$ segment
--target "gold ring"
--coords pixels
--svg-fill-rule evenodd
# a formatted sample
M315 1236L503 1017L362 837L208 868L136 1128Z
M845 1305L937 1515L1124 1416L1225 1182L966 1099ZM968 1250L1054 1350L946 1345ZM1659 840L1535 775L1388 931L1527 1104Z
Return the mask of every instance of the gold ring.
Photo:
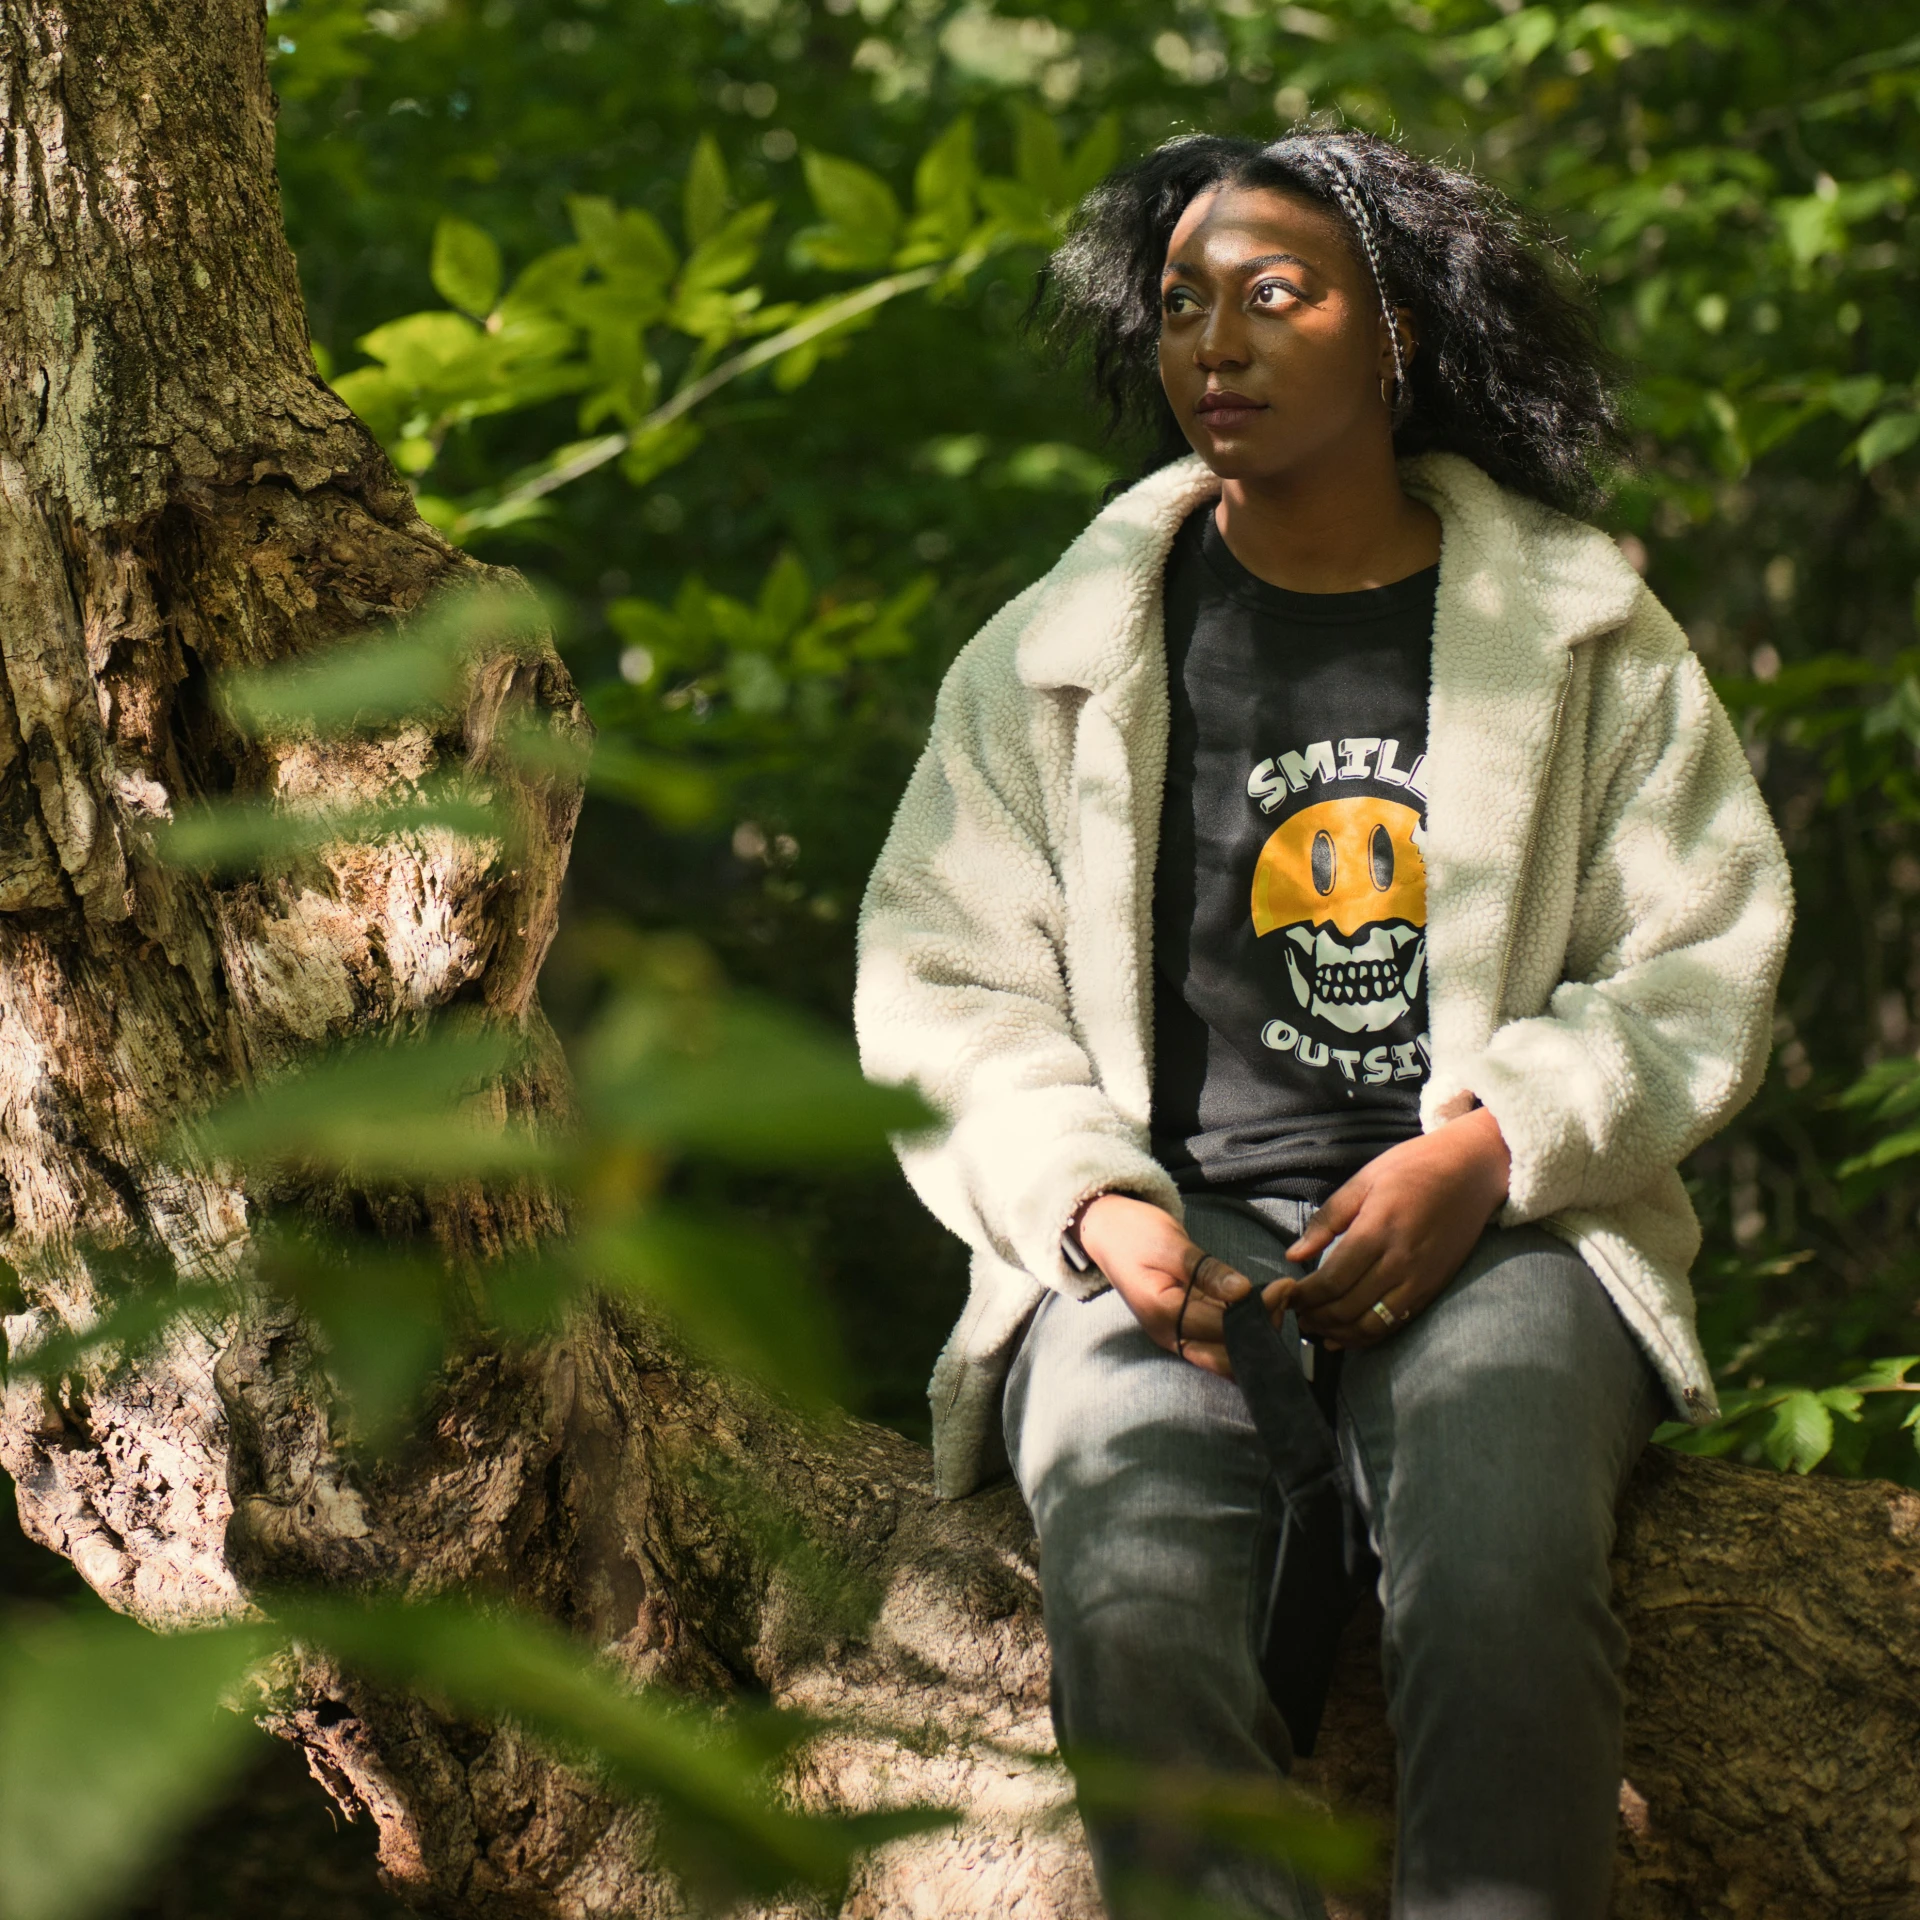
M1399 1316L1382 1300L1373 1303L1370 1311L1381 1320L1386 1328L1391 1329L1399 1325Z

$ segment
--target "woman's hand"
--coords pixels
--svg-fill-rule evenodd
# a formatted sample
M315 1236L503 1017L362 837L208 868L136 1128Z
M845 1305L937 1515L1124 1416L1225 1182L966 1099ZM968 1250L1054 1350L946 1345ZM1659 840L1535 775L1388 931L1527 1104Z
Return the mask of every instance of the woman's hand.
M1219 1376L1232 1377L1223 1337L1223 1308L1251 1290L1252 1283L1226 1263L1203 1252L1165 1210L1121 1193L1097 1196L1080 1216L1079 1235L1082 1247L1133 1312L1143 1329L1158 1345Z
M1293 1285L1285 1298L1304 1331L1320 1336L1330 1349L1371 1347L1431 1302L1456 1274L1506 1194L1511 1158L1494 1116L1483 1106L1382 1154L1331 1195L1288 1251L1289 1259L1304 1264L1324 1254L1315 1272ZM1373 1311L1377 1301L1386 1304L1392 1323Z

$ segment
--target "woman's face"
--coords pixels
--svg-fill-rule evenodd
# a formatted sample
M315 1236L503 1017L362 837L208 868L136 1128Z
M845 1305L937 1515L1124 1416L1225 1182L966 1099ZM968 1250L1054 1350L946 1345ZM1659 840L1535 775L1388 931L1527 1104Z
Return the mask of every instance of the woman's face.
M1357 435L1391 437L1390 413L1380 383L1393 377L1392 353L1375 286L1336 214L1301 196L1270 188L1224 186L1198 196L1185 210L1170 239L1163 278L1159 366L1166 395L1192 448L1223 478L1253 480L1284 475ZM1402 317L1402 346L1410 359L1412 340Z

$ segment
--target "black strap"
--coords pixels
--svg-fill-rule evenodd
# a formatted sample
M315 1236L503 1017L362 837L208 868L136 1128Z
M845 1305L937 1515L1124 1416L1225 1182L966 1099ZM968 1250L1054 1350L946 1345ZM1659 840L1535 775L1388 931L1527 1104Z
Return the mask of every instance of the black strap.
M1313 1754L1340 1636L1372 1574L1365 1534L1330 1421L1330 1407L1320 1401L1321 1376L1310 1385L1296 1356L1299 1340L1290 1314L1284 1332L1274 1326L1256 1291L1224 1310L1224 1335L1229 1359L1273 1472L1281 1513L1262 1649L1263 1676L1299 1757ZM1330 1403L1334 1355L1317 1355Z

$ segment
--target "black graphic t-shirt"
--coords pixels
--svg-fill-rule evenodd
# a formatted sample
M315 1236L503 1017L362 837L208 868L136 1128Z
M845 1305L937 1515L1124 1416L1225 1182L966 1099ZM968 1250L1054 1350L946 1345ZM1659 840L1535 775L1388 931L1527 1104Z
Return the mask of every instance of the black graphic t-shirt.
M1295 593L1261 581L1233 558L1207 505L1184 524L1169 558L1164 591L1172 726L1155 891L1154 1152L1182 1188L1318 1200L1383 1149L1419 1132L1418 1095L1428 1072L1423 777L1437 566L1377 590L1327 595Z

